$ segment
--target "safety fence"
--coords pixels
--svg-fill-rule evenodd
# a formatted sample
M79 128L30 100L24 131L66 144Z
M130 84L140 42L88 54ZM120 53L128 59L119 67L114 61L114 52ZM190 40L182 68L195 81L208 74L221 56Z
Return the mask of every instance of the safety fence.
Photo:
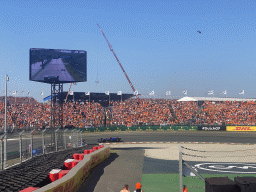
M83 139L82 130L78 130L74 129L72 130L64 129L66 130L60 129L44 129L46 130L36 131L34 130L29 132L21 131L23 132L10 133L4 134L0 136L1 141L0 144L0 156L1 156L0 160L1 170L9 167L23 162L36 156L41 154L45 154L58 151L63 150L70 148L75 148L79 146L84 145Z
M218 177L222 178L227 177L233 181L236 176L243 177L256 177L256 167L255 163L256 147L253 145L244 144L242 145L235 144L231 145L225 144L216 144L205 144L204 146L200 145L186 144L179 145L179 166L180 188L181 192L184 185L187 185L188 191L195 192L202 192L206 191L206 178Z

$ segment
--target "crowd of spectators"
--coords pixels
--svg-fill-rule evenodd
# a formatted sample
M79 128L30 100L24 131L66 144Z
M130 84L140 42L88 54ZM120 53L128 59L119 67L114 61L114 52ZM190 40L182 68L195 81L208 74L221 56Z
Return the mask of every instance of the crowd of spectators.
M205 101L201 106L196 102L178 102L177 100L155 99L140 99L141 103L139 104L137 99L132 98L125 101L118 101L110 102L110 106L104 109L98 102L68 102L63 104L63 125L65 126L70 125L82 128L90 126L95 127L104 125L105 123L110 126L119 125L129 126L134 125L174 125L172 124L202 125L206 124L211 125L256 125L256 102L252 101L245 102L229 101L215 102ZM26 97L8 97L7 114L7 126L22 128L31 127L49 127L51 124L51 103L38 103L35 99ZM4 127L4 115L5 107L3 97L0 100L0 127ZM56 122L58 122L58 115L56 115Z
M211 102L207 101L203 103L201 112L198 116L197 120L197 124L201 124L201 123L205 124L234 125L255 125L256 123L256 102L252 101L244 102L231 101L219 102Z

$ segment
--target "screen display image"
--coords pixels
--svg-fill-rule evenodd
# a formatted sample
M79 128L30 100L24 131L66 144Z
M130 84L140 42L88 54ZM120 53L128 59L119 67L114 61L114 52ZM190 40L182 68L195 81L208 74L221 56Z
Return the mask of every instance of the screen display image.
M87 52L82 50L70 50L56 49L52 49L30 48L30 81L36 81L49 83L53 80L60 83L79 82L87 81Z

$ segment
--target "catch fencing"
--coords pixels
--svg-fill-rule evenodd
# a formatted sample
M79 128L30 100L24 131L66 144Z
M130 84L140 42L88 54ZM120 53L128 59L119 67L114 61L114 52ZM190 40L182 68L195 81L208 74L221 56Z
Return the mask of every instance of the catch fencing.
M205 192L205 178L216 177L228 177L233 181L235 176L256 176L256 165L255 163L256 149L255 145L247 144L239 144L209 143L202 145L197 145L195 143L185 144L179 145L179 164L180 186L180 191L182 192L182 188L184 184L188 187L188 191L195 192Z
M61 129L46 129L39 131L35 130L29 131L24 131L16 133L10 133L4 134L0 136L1 141L0 144L0 160L1 170L3 170L14 165L19 164L38 155L50 153L68 149L71 148L75 148L84 145L84 141L82 133L84 131L74 129L70 130L66 129L65 130ZM6 135L6 141L4 140Z

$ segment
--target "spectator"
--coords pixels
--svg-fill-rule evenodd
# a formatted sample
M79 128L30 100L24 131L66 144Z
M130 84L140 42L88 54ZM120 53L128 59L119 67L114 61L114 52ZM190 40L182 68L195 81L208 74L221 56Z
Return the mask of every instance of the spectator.
M136 190L133 192L143 192L141 189L142 185L139 183L137 183L136 186Z
M183 185L183 192L188 192L186 185Z
M119 191L122 192L130 192L128 189L129 186L126 184L125 183L123 190Z

